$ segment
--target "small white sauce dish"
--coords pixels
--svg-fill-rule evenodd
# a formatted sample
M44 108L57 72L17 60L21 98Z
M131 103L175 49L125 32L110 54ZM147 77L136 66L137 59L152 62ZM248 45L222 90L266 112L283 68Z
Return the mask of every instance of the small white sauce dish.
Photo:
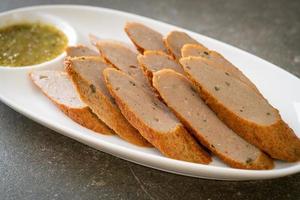
M5 27L11 25L22 23L38 23L50 25L54 27L63 32L66 36L68 40L67 46L75 45L77 42L77 34L73 27L71 26L66 22L62 19L45 13L36 12L22 11L24 12L12 13L7 13L0 15L0 28ZM14 70L18 70L26 68L26 69L31 68L36 68L44 66L48 66L57 64L63 60L66 55L65 51L52 60L46 61L42 63L28 66L15 67L3 66L0 65L0 68L4 68Z

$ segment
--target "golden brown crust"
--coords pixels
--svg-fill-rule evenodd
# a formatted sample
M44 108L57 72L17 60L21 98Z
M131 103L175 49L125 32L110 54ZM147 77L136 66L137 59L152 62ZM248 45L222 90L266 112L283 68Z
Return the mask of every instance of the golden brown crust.
M46 93L44 91L39 85L35 84L42 92L45 96L46 96L63 112L70 118L74 121L83 126L89 129L99 133L107 135L111 135L115 134L113 131L94 115L90 109L87 106L82 108L74 108L68 107L58 102L53 99ZM32 77L30 73L30 77L34 84L35 83L32 78Z
M154 53L158 55L167 56L172 59L173 59L172 56L171 56L165 52L156 50L149 50L145 51L145 54L144 55L150 54Z
M181 57L196 56L205 56L208 55L204 53L205 52L209 53L209 49L201 44L200 43L198 44L186 44L182 47L181 52ZM202 53L198 53L200 52L204 52ZM190 51L193 50L195 51Z
M237 115L231 111L229 109L216 99L204 88L185 70L186 75L193 84L201 96L210 107L224 123L228 125L231 129L237 133L247 141L261 149L267 153L272 157L278 159L287 161L292 162L300 160L300 141L291 128L281 119L279 115L279 119L273 124L269 126L263 126L246 120Z
M60 104L56 104L63 112L73 120L79 124L87 128L96 132L101 133L107 135L111 135L115 134L111 129L98 119L96 115L92 113L92 111L87 107L81 108L83 109L78 109L70 108Z
M144 124L144 122L139 119L135 114L115 93L112 87L107 79L107 74L110 69L105 69L104 73L108 89L114 98L122 113L126 118L143 136L145 138L154 146L161 151L161 153L168 157L175 159L198 163L207 164L211 162L211 157L203 150L200 147L189 133L182 126L178 126L173 130L171 132L165 133L158 132L154 130L150 127Z
M95 114L106 124L112 129L123 139L135 145L148 147L151 146L139 133L134 127L130 125L126 119L123 116L118 108L114 105L99 91L91 86L91 84L77 73L72 67L72 62L69 60L65 62L66 70L74 84L78 93L79 93L81 100L90 107Z

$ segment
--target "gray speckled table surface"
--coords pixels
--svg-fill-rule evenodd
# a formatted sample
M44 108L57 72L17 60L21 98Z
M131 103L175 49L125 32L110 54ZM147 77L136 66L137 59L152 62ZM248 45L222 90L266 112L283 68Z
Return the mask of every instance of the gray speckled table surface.
M0 102L0 199L204 199L208 200L223 199L300 199L300 174L271 180L239 182L230 182L207 180L187 177L166 173L134 164L101 152L63 136L36 123L16 112ZM7 10L30 5L63 3L68 4L81 4L113 8L142 15L180 26L231 44L265 59L300 77L300 1L267 0L263 1L258 0L202 1L161 1L157 0L145 1L133 1L67 0L63 1L51 0L0 0L0 11Z

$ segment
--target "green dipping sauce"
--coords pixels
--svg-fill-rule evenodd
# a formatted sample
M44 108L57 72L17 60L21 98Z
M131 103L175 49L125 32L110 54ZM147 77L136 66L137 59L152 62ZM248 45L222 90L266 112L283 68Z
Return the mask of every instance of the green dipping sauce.
M59 30L53 26L44 24L36 23L23 23L21 24L16 24L5 27L0 29L0 66L20 67L33 65L45 62L55 58L63 52L67 46L68 40L64 33Z

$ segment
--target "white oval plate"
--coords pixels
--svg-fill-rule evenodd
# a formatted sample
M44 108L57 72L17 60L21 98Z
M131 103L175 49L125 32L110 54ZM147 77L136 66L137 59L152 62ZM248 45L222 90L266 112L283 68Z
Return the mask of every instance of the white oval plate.
M53 105L31 82L28 77L28 72L34 69L62 69L62 59L57 62L43 65L39 67L9 68L0 68L0 97L1 101L21 113L41 124L83 143L102 151L132 162L153 168L173 173L202 178L224 180L237 180L266 179L284 176L295 173L300 172L300 163L288 163L276 161L276 167L272 170L246 170L234 169L227 166L214 157L213 162L209 165L196 164L187 162L170 159L163 156L155 149L137 147L126 142L120 139L116 136L107 136L96 133L80 126L68 118ZM78 35L78 42L84 44L89 45L88 38L88 34L92 33L102 38L106 38L115 39L130 43L123 30L125 22L130 21L139 21L155 29L165 35L169 31L176 29L185 31L204 45L221 53L244 72L258 87L263 94L269 101L272 105L278 108L283 118L295 132L300 133L300 80L293 75L270 63L248 53L226 44L190 31L164 23L147 18L127 13L109 9L84 6L65 5L41 6L24 8L6 12L0 15L0 20L5 15L23 12L28 12L33 13L37 12L55 16L62 19L74 28Z

